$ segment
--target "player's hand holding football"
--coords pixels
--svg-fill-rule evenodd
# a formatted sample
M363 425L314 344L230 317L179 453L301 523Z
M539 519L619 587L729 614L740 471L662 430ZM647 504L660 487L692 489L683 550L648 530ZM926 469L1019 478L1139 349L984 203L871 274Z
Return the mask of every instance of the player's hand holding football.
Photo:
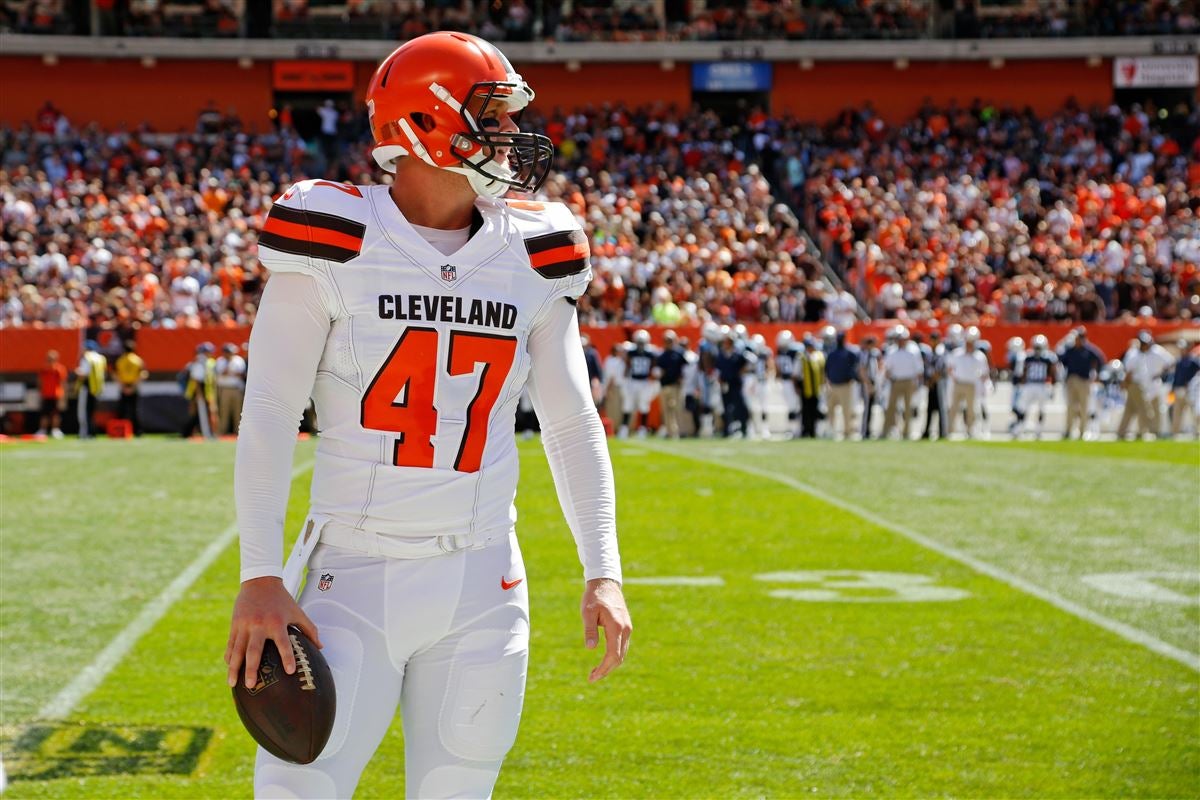
M244 676L246 688L252 688L255 684L265 641L269 639L274 641L279 650L286 674L294 674L296 667L294 655L288 639L287 626L293 624L300 628L319 648L323 646L319 639L316 626L301 609L278 577L262 577L243 582L234 607L230 633L224 658L228 666L228 684L231 688L237 683L239 668L245 663Z
M594 682L603 678L624 661L629 646L632 624L620 584L610 579L595 579L587 582L581 605L581 609L585 631L585 644L588 649L594 649L598 642L598 629L603 629L605 640L605 654L602 662L590 672L589 681Z

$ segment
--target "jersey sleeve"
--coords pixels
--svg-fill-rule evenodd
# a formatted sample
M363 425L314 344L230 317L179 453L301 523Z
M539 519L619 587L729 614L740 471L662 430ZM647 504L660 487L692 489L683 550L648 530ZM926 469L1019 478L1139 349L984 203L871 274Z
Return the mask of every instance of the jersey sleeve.
M531 332L529 347L532 364L529 385L530 394L542 428L542 436L558 497L576 544L585 579L608 578L621 582L622 576L616 533L615 488L611 463L603 427L593 402L574 309L566 302L558 299Z
M235 498L241 550L241 580L282 575L283 525L291 482L292 462L299 424L308 402L332 321L314 278L301 274L279 274L268 281L250 340L250 362L235 461Z

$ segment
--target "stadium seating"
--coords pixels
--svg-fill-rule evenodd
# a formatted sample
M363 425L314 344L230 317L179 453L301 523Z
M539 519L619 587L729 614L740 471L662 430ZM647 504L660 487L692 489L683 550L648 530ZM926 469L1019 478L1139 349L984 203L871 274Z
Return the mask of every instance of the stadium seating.
M1128 321L1137 316L1171 319L1195 316L1200 249L1200 203L1195 192L1200 183L1200 115L1182 110L1170 128L1160 124L1154 108L1067 108L1042 120L1028 112L993 108L977 101L969 107L925 108L911 121L891 130L868 110L847 114L824 129L808 129L797 157L811 164L798 198L823 250L875 317L1017 322L1023 320Z
M1046 119L976 103L968 107L928 108L891 130L864 108L819 126L751 111L740 124L728 125L714 114L668 108L589 107L526 122L549 133L559 150L559 171L542 192L568 203L585 220L593 243L595 281L579 308L584 324L694 324L709 317L726 322L818 322L837 296L792 209L799 209L828 261L874 317L967 322L1084 321L1193 318L1200 312L1197 244L1200 234L1195 187L1200 185L1200 117L1195 113L1167 129L1150 110L1066 109ZM2 215L0 325L87 327L92 337L110 330L124 339L140 326L168 328L251 325L265 276L255 257L254 236L272 197L305 175L368 183L373 177L359 120L348 115L335 160L288 128L251 136L237 119L206 108L194 133L74 130L49 103L35 126L0 130Z
M496 41L586 41L830 39L997 38L1040 36L1097 36L1190 34L1200 30L1192 4L1156 0L1120 3L1086 0L1064 8L1062 4L1030 4L979 13L971 2L951 11L930 0L828 0L803 4L787 0L755 0L750 3L716 0L701 4L664 3L656 14L653 4L593 0L533 3L523 0L500 2L418 3L407 0L274 0L268 33L274 38L407 39L434 30L466 30ZM211 0L204 3L165 3L99 4L96 26L100 35L200 37L253 35L243 16L243 4ZM93 31L90 18L71 18L64 2L12 0L0 5L0 30L28 33L87 35Z

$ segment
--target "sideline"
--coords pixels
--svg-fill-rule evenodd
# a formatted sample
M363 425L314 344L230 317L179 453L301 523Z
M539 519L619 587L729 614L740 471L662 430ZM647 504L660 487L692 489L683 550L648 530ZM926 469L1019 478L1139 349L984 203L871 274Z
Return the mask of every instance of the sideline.
M40 710L36 719L49 721L62 719L72 712L78 703L93 691L120 662L141 637L161 619L169 609L208 568L237 537L237 529L235 521L224 530L155 598L146 604L138 615L63 689ZM314 461L310 459L294 467L290 481L294 481L314 466Z
M1001 568L886 519L866 509L828 494L818 488L794 479L754 467L683 452L648 440L639 440L636 445L665 454L742 472L783 484L850 513L887 530L894 532L925 548L1044 601L1065 612L1106 630L1126 640L1179 663L1200 673L1200 655L1182 649L1164 641L1138 628L1103 615Z

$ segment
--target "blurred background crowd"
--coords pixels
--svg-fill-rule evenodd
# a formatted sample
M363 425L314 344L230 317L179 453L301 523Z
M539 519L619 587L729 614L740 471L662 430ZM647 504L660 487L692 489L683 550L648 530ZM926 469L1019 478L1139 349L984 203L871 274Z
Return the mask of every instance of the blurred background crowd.
M842 39L979 38L1190 34L1200 29L1194 0L1157 0L1113 3L1102 0L1044 3L1035 8L995 13L995 3L973 0L715 0L699 3L677 0L648 3L617 0L345 0L200 0L179 4L164 0L101 0L95 14L87 14L88 3L75 0L10 0L0 5L0 28L25 33L199 37L216 36L362 38L408 39L434 30L460 30L496 41L696 41Z
M1153 107L1066 108L1048 117L976 102L966 106L925 107L902 125L888 126L867 107L819 123L775 117L753 107L731 120L697 108L593 106L526 116L524 124L547 133L557 147L557 170L542 195L566 202L583 219L592 242L594 281L578 312L586 325L828 321L841 330L868 317L944 323L1194 319L1200 309L1200 111L1182 109L1164 124ZM249 130L231 109L205 108L191 131L80 129L48 102L33 125L0 129L0 326L87 327L90 339L108 329L127 339L138 328L252 325L264 278L254 240L272 199L295 180L314 176L363 183L374 182L362 116L327 104L330 123L322 132L301 137L284 107L273 130Z

